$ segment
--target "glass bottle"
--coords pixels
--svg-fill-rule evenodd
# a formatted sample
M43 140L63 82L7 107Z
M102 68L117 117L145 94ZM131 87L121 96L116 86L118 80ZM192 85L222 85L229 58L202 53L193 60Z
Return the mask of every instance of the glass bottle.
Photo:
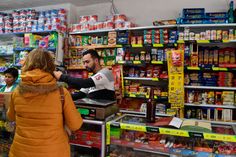
M150 96L147 102L146 111L146 121L149 123L154 123L155 121L156 105L154 98L154 91L152 88L150 91Z

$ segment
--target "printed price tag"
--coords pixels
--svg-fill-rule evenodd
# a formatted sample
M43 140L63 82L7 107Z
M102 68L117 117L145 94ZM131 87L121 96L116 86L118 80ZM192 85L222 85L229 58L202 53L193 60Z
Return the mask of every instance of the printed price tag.
M141 64L141 61L133 61L133 64Z
M197 40L197 43L210 43L210 40Z
M134 97L135 99L136 95L134 94L129 94L129 97Z
M152 81L159 81L159 78L152 78Z
M132 44L132 47L143 47L143 45L141 44Z
M139 131L146 132L146 127L145 126L130 124L120 123L120 128L123 129L128 130Z
M198 137L203 138L203 133L193 132L189 132L189 136L192 137L197 137L200 138Z
M164 45L162 44L153 44L153 47L164 47Z
M116 45L117 49L118 48L122 47L122 45Z
M118 64L124 64L126 62L124 61L118 61Z
M108 144L109 146L110 142L110 124L112 123L108 122L106 125L106 144Z
M226 68L214 67L212 67L212 70L215 71L228 71L228 69Z
M181 43L181 44L185 43L184 40L178 40L177 43Z
M152 64L163 64L163 61L151 61Z
M178 136L189 137L189 135L187 131L181 130L173 129L159 128L160 132L160 134L165 134L169 135Z
M188 70L200 70L200 67L187 67Z
M227 40L222 40L223 43L229 43L231 41Z
M234 135L228 135L218 134L204 133L203 136L204 134L204 139L211 140L223 141L232 142L236 142L236 136Z
M4 127L4 123L6 123L4 121L0 121L0 127Z
M159 133L159 128L153 127L146 127L147 132L152 132Z

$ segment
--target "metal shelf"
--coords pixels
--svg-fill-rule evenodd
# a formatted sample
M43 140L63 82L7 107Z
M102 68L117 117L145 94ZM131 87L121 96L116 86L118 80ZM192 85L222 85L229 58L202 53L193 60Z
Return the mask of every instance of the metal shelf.
M166 153L157 151L148 150L136 148L133 149L136 151L145 152L150 153L162 155L170 156L170 153Z
M70 143L70 145L76 146L89 148L94 148L92 146L84 145L80 144Z
M221 105L207 104L197 104L185 103L185 106L189 106L204 107L209 107L220 108L235 109L236 109L236 106L230 105Z
M139 111L134 111L122 109L119 111L122 113L133 114L137 114L144 115L147 113ZM170 115L158 113L156 113L156 116L172 116Z
M236 90L236 87L222 87L208 86L184 86L185 89L205 89L220 90Z
M151 29L166 28L170 28L177 27L177 25L163 25L159 26L150 26L134 27L130 28L118 29L113 29L97 30L88 31L72 32L68 33L71 35L82 34L97 33L103 33L113 31L126 31L131 30L129 31L134 30L138 30Z
M103 121L93 120L83 119L83 122L89 124L91 124L102 125L106 123Z
M194 118L190 119L185 118L182 120L194 120L202 122L208 122L212 124L216 124L227 125L236 125L236 122L232 122L218 121L210 120L206 120L192 119Z
M179 27L232 27L236 26L236 23L225 23L223 24L181 24L177 26Z
M12 36L23 35L28 33L43 34L49 34L55 32L59 32L56 30L50 30L48 31L39 31L25 32L17 32L13 33L15 32L9 33L0 33L0 36Z

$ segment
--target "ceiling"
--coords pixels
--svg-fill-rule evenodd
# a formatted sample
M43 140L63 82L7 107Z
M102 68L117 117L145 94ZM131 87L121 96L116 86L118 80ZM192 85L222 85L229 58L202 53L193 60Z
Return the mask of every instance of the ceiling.
M109 2L111 0L0 0L0 11L16 9L23 8L29 8L42 6L51 5L67 3L71 3L77 6L82 6L94 4L103 3Z

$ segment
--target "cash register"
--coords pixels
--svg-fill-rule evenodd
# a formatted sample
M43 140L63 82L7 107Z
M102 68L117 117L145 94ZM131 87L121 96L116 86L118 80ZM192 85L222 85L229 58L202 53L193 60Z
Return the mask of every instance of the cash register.
M116 101L104 100L98 99L82 98L84 99L79 99L75 101L74 100L77 109L80 113L83 118L86 119L99 120L103 120L107 118L107 117L112 115L113 114L117 113L119 110L119 109L117 105Z

